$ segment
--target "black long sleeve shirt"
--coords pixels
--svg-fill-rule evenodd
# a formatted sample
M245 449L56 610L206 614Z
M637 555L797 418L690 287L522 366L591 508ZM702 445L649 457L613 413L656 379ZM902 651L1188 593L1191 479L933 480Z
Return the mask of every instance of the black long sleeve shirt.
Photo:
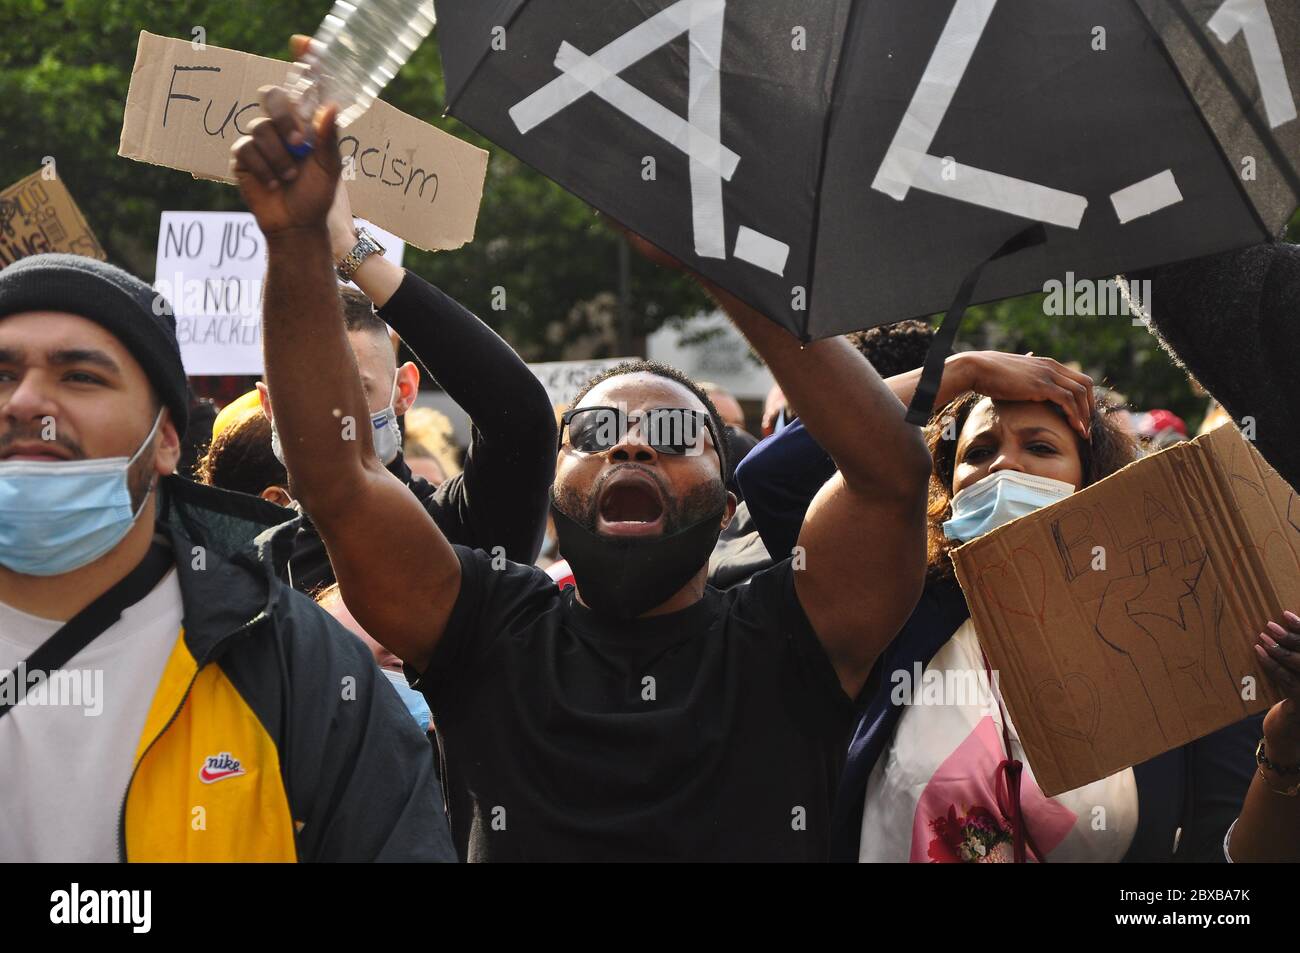
M408 270L399 288L377 314L398 333L445 392L471 417L471 438L463 471L435 488L411 472L400 454L387 469L409 486L450 542L490 552L501 546L506 559L530 565L536 558L543 538L556 457L556 425L546 391L513 349L484 323L454 299ZM298 534L290 564L291 585L303 592L313 592L335 581L320 535L307 517Z

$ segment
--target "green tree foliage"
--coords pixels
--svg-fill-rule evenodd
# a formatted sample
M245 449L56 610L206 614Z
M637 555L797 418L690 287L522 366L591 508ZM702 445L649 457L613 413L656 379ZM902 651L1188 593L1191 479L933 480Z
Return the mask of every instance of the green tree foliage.
M962 346L1049 356L1065 363L1076 363L1098 383L1119 392L1136 412L1159 407L1173 410L1195 428L1205 414L1206 398L1195 394L1184 372L1178 369L1150 332L1127 315L1073 316L1044 314L1044 294L1035 294L972 308L963 327Z
M1197 391L1184 372L1176 366L1151 332L1127 315L1046 315L1044 294L1032 294L969 309L959 341L959 347L977 347L1019 353L1030 352L1077 364L1098 383L1111 388L1127 399L1134 411L1167 408L1183 418L1193 430L1199 426L1208 406L1208 397ZM1292 219L1286 238L1292 242L1300 240L1300 212Z
M116 156L123 109L140 30L187 39L201 26L211 44L285 59L290 34L314 31L331 0L208 3L149 0L0 0L0 186L37 170L44 156L54 156L58 169L112 259L147 277L152 275L160 211L171 209L241 209L236 189ZM452 119L442 117L444 91L436 42L426 43L383 96L394 106L492 151L476 240L457 252L434 254L408 249L407 265L469 305L531 360L610 356L616 349L619 238L585 204ZM1138 408L1163 406L1198 421L1204 405L1150 335L1124 317L1047 317L1039 294L973 309L960 345L1035 352L1074 362L1128 396ZM690 281L656 269L633 254L629 286L633 336L642 336L672 317L689 316L708 304ZM505 311L492 308L496 288L505 289Z
M117 156L125 100L140 30L189 40L201 26L208 44L284 59L293 32L312 32L330 7L330 0L279 0L272 2L184 3L147 0L0 0L0 129L0 186L38 170L44 156L54 156L60 173L112 260L147 278L153 274L160 211L172 209L238 210L244 207L234 188ZM398 108L492 152L475 242L458 251L433 254L408 247L406 263L485 318L529 360L611 356L618 350L619 238L589 206L442 113L444 88L436 41L426 42L382 97ZM670 317L694 314L708 304L693 283L632 256L628 288L633 338L646 334ZM496 288L505 289L505 311L492 309Z

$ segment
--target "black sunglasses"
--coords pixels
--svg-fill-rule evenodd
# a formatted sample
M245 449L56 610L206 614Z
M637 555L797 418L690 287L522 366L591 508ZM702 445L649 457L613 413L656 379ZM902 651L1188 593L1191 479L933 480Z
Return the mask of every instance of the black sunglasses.
M583 453L600 453L613 449L624 440L631 424L640 421L642 439L659 453L670 455L686 455L703 449L701 437L705 429L711 435L715 448L721 445L709 414L683 408L666 407L649 409L638 415L628 415L619 408L610 406L593 406L568 410L561 417L558 447L563 448L564 430L567 425L571 448Z

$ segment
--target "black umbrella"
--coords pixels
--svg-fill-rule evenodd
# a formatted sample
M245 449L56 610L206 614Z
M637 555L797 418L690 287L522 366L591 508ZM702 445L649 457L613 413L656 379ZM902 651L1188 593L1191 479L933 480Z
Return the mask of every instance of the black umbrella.
M948 335L965 304L1035 291L1069 273L1092 278L1241 247L1277 236L1300 200L1300 124L1295 115L1300 76L1300 7L1290 0L670 0L437 0L449 112L606 213L651 240L806 340L949 309Z

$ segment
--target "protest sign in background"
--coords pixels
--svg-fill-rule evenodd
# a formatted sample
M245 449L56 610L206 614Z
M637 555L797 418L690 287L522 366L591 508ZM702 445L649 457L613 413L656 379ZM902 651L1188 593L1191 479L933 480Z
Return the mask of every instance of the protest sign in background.
M187 171L198 177L234 183L229 170L231 144L248 131L248 124L261 114L257 91L260 86L284 83L288 62L154 35L142 31L126 104L119 149L121 156ZM345 182L353 211L425 250L457 248L473 239L486 170L488 154L379 100L368 111L339 135Z
M557 405L567 405L586 382L591 377L620 363L637 358L613 358L582 361L568 361L536 363L527 365L546 389L549 401L553 407Z
M266 269L265 241L250 212L162 212L158 243L154 288L173 305L184 366L189 376L262 373L261 320L262 286ZM361 221L387 250L385 256L400 265L405 247L401 239L372 224Z
M56 176L43 169L27 176L0 192L0 268L30 255L48 252L70 252L106 261L104 250L89 227L66 187Z
M647 337L647 358L678 368L696 381L707 381L721 386L738 399L761 401L765 399L774 382L771 372L754 357L747 341L722 312L691 318L684 322L665 325Z

